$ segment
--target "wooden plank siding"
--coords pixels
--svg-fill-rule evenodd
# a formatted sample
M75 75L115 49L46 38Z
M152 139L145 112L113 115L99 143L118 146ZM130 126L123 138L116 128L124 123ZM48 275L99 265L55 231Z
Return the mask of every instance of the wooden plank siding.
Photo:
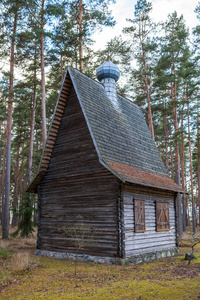
M72 239L61 234L58 230L58 226L79 221L85 224L95 226L96 232L95 243L90 244L86 249L79 251L81 253L113 257L118 256L119 249L118 236L118 197L120 182L115 176L100 164L95 148L77 97L73 87L72 87L61 122L46 174L39 186L38 191L39 205L40 209L39 218L38 249L75 252L75 248L72 242Z
M129 257L135 255L157 251L171 249L176 247L176 235L175 212L175 207L174 201L175 193L159 190L160 191L149 188L146 188L132 185L128 185L124 184L122 192L123 211L124 215L123 217L124 221L123 231L124 245L123 243L124 253L124 257ZM170 227L169 231L156 232L156 219L155 202L157 201L163 201L169 203L169 209ZM133 198L138 199L145 200L145 232L141 233L136 233L134 226L134 213Z

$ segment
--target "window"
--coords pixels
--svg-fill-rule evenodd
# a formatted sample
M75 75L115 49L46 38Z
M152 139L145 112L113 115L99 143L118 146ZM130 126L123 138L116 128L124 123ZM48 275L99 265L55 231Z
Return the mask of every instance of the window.
M145 232L145 201L143 200L134 200L134 215L135 231L136 233L141 232Z
M167 202L156 202L156 230L159 231L168 231L170 229L169 218L169 203Z

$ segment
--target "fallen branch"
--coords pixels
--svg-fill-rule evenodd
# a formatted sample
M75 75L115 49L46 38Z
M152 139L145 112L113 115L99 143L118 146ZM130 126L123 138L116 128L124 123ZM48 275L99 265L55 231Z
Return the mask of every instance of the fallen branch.
M181 246L186 247L190 247L192 250L192 252L187 252L185 256L185 260L189 260L188 265L190 264L191 260L196 259L196 258L193 253L194 253L194 247L198 244L200 244L200 230L199 230L195 233L191 232L190 234L188 231L188 235L187 239L182 237L186 234L181 235L178 239L179 243L179 247L181 244Z

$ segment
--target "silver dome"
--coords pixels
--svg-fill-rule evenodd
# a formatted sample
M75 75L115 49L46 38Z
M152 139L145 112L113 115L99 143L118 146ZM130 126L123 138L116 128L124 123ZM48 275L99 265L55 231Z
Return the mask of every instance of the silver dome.
M120 72L118 67L113 63L109 60L108 60L105 62L97 68L96 75L97 79L100 81L105 78L112 78L117 82L120 76Z

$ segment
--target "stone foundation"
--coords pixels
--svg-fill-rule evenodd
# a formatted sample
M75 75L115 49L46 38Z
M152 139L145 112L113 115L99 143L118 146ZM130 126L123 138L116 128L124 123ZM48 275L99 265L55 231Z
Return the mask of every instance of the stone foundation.
M147 261L174 256L178 253L178 249L177 248L173 248L173 249L154 252L142 254L126 258L120 258L102 257L83 254L78 254L78 261L95 262L95 263L106 264L121 264L119 265L135 264ZM76 260L76 253L61 252L42 250L39 249L35 251L35 255L45 257L60 259L63 259Z

